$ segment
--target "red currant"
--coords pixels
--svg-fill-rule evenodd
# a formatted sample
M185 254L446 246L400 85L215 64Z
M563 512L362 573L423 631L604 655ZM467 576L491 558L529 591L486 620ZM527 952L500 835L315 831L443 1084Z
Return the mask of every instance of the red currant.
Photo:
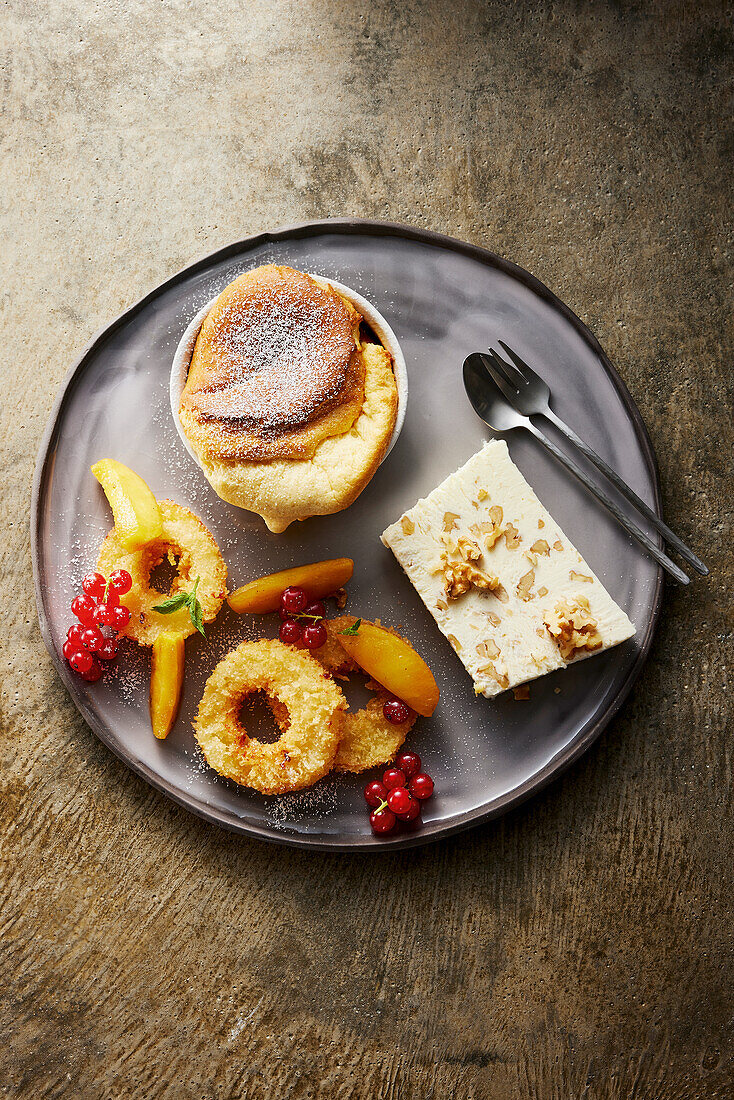
M99 661L92 657L92 663L89 669L85 672L81 674L82 679L88 682L96 682L102 675L103 670Z
M312 622L303 629L303 641L305 646L309 649L317 649L322 647L327 641L327 631L322 622Z
M421 802L411 797L411 803L409 808L401 816L401 820L405 822L410 822L416 819L421 814Z
M281 641L287 644L297 644L302 639L302 629L299 623L292 619L287 619L281 625L279 632L279 636Z
M326 608L322 601L315 601L307 606L304 610L303 614L318 619L324 619L326 616Z
M115 659L119 650L119 645L116 639L112 638L104 637L101 644L97 650L97 656L104 661L111 661Z
M97 572L91 572L84 577L82 583L82 588L86 594L96 600L101 599L104 595L106 585L106 581L103 575Z
M307 596L303 589L294 586L290 586L283 591L281 598L281 606L292 614L297 614L303 611L307 603Z
M99 626L112 626L112 618L113 606L106 602L96 605L94 612L94 623Z
M375 780L367 784L364 790L364 796L366 801L369 806L374 808L387 799L387 790L381 782Z
M406 782L406 778L403 772L395 767L391 767L386 770L383 775L382 781L385 787L389 790L400 787L404 787Z
M62 648L63 656L68 660L70 660L71 656L77 652L79 648L79 644L71 641L67 639L63 644Z
M408 721L411 713L409 708L400 700L394 698L386 701L383 708L383 712L386 719L394 724L400 724Z
M111 620L109 624L117 631L123 630L128 624L130 620L130 612L128 608L123 605L118 605L112 607L109 613Z
M426 800L430 798L434 791L434 784L432 779L426 773L419 773L410 780L409 787L410 793L416 798L420 800Z
M92 653L97 652L104 641L104 637L101 632L96 626L92 626L83 631L81 639L81 643L85 649Z
M390 790L387 797L388 808L399 817L409 810L413 801L412 797L405 787L397 787Z
M128 571L123 569L119 569L112 572L109 579L109 590L119 595L125 594L130 591L132 584L132 578Z
M75 597L71 604L72 613L86 626L93 625L95 612L97 606L92 598L89 595L85 594Z
M405 751L398 754L396 758L395 764L405 775L409 779L420 772L421 768L421 760L417 753Z
M372 829L375 834L382 835L392 832L396 824L396 817L388 808L380 810L374 810L370 815L370 822Z
M80 623L75 623L67 630L67 640L73 644L76 649L80 648L83 644L82 641L82 637L85 628Z
M90 670L94 663L94 657L87 651L82 649L74 651L68 659L70 665L74 671L82 675Z

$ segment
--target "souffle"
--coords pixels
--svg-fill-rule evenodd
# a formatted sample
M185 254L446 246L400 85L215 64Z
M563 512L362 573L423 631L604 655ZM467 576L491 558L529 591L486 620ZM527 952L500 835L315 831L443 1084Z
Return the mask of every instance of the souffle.
M197 338L179 408L179 421L211 484L221 499L261 515L270 531L282 532L295 520L337 512L349 506L372 478L388 447L397 418L398 394L391 355L383 346L363 337L362 317L353 304L330 287L288 266L264 265L240 276L223 290L205 318Z

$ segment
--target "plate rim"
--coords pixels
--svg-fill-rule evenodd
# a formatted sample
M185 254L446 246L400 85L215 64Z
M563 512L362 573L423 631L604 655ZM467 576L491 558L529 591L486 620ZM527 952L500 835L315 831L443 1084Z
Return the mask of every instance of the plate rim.
M625 383L590 329L562 300L533 274L487 248L439 232L396 222L362 218L329 218L289 224L249 235L197 258L157 285L95 333L66 372L53 403L39 445L32 484L30 515L31 554L37 614L43 642L75 708L100 741L133 772L174 802L201 819L232 832L285 847L327 852L389 852L433 843L501 816L535 795L568 770L593 744L614 718L629 695L647 659L660 617L664 577L658 564L651 615L635 659L615 695L598 719L576 740L557 753L533 776L495 800L490 808L464 811L452 824L423 827L420 832L377 841L369 834L352 841L287 833L253 823L228 819L217 811L188 800L152 770L109 739L106 725L75 694L72 676L52 642L49 618L45 606L39 560L41 533L40 502L51 458L51 446L57 425L86 362L98 345L163 292L211 265L270 243L331 233L346 235L401 237L458 252L514 278L559 312L597 356L621 399L634 430L653 485L653 511L661 515L661 486L657 459L645 422Z

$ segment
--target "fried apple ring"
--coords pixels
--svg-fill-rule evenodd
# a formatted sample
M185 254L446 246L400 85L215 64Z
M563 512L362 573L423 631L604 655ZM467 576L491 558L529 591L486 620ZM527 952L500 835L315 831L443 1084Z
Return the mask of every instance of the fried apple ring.
M392 696L380 685L369 679L367 687L375 693L363 709L345 714L342 738L333 766L336 771L358 773L377 765L392 762L416 719L414 711L406 722L398 724L391 723L384 717L383 704ZM327 642L320 648L310 652L333 675L340 676L360 669L347 654L338 641L338 635L356 622L356 616L346 615L324 622L327 632Z
M168 500L158 501L162 520L162 536L137 550L126 550L122 545L114 528L107 536L100 550L96 569L107 578L113 570L123 568L132 576L132 588L119 599L131 612L130 622L122 633L144 646L151 646L163 631L174 630L187 637L196 631L187 607L165 615L153 610L154 606L163 602L167 595L150 587L151 571L166 558L175 565L178 558L178 572L172 583L170 595L191 591L198 576L197 597L201 605L203 622L211 622L217 615L226 596L227 568L216 542L201 520L185 507Z
M339 687L310 655L275 640L262 639L242 643L218 663L207 681L194 725L196 738L210 767L223 776L268 795L289 793L310 786L330 771L342 736L346 701ZM264 692L276 713L282 736L274 743L264 743L249 737L240 722L239 711L244 698L256 692Z

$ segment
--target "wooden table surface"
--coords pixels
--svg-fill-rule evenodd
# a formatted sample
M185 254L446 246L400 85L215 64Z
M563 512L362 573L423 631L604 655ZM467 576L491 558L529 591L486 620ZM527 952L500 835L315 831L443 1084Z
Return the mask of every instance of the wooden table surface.
M378 0L336 4L305 0L226 4L218 0L10 0L4 6L0 215L3 239L1 452L0 831L3 994L0 1010L0 1097L190 1100L356 1098L490 1100L714 1100L732 1096L731 616L732 516L731 10L717 3L501 3ZM191 259L260 228L329 215L390 218L479 242L533 271L587 321L621 372L647 423L659 457L666 517L711 565L711 576L685 591L669 586L651 659L621 714L583 760L542 794L502 820L422 850L387 856L332 856L279 849L210 828L147 787L99 744L71 705L39 637L29 555L29 493L37 447L58 386L73 358L100 326Z

